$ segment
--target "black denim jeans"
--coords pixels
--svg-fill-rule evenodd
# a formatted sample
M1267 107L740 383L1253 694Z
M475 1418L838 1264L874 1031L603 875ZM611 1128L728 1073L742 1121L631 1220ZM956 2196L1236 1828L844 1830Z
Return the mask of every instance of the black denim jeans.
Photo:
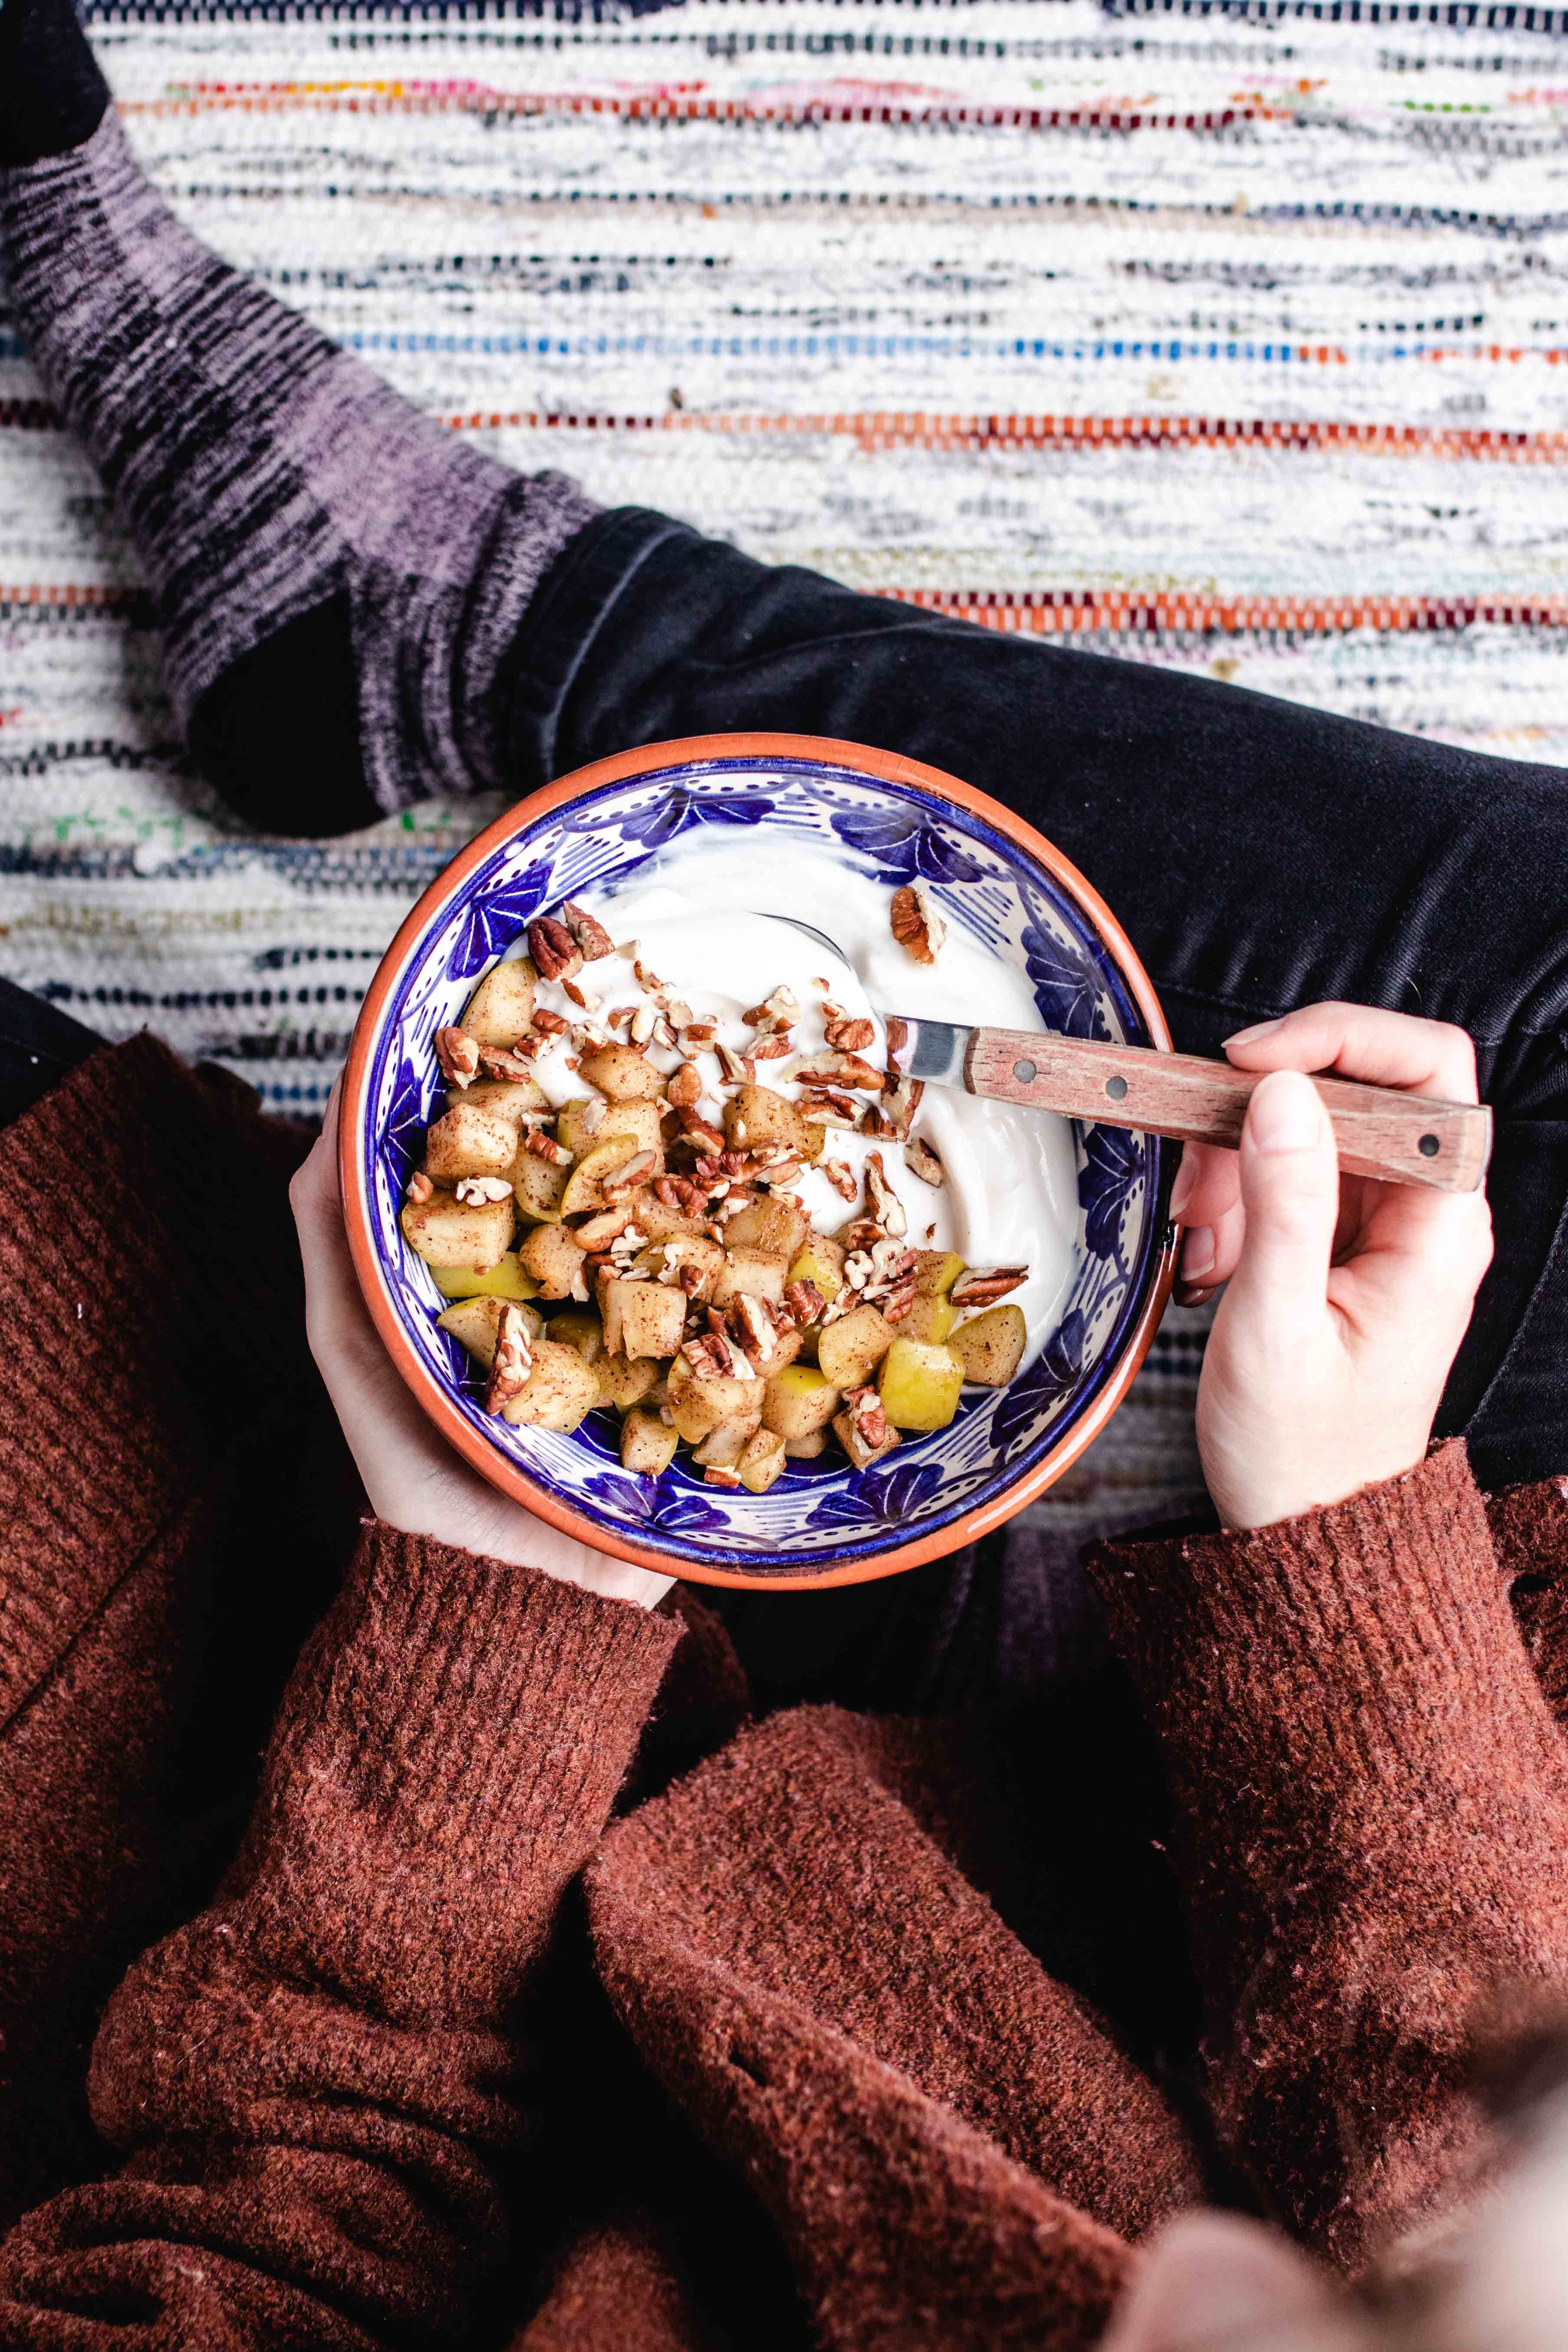
M1173 671L1015 637L852 591L796 567L770 567L659 515L626 509L601 517L573 542L541 589L515 647L508 688L519 775L542 780L637 744L704 732L767 729L845 738L910 755L952 772L1019 812L1078 864L1123 922L1160 994L1178 1048L1214 1055L1232 1030L1317 999L1345 998L1461 1024L1474 1038L1498 1132L1489 1183L1499 1248L1444 1400L1439 1430L1467 1434L1479 1477L1489 1487L1568 1470L1568 777L1544 766L1491 759Z

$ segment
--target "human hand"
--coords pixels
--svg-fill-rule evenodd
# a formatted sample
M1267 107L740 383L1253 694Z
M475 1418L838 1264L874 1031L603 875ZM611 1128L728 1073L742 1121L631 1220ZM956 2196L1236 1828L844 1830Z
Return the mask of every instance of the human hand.
M376 1332L358 1287L344 1229L337 1169L338 1089L334 1087L322 1133L290 1184L290 1197L305 1268L308 1339L375 1515L394 1528L547 1574L607 1598L653 1608L674 1580L604 1554L562 1533L505 1498L444 1443L399 1375Z
M1467 1034L1447 1024L1332 1002L1239 1033L1226 1042L1232 1063L1268 1074L1252 1097L1239 1151L1188 1146L1173 1195L1172 1216L1186 1229L1180 1270L1183 1297L1194 1304L1228 1282L1209 1340L1199 1388L1196 1426L1206 1486L1224 1526L1259 1527L1341 1501L1363 1487L1405 1472L1424 1459L1439 1399L1491 1255L1491 1225L1484 1193L1455 1194L1339 1175L1330 1122L1305 1072L1326 1072L1455 1100L1478 1100L1474 1050Z

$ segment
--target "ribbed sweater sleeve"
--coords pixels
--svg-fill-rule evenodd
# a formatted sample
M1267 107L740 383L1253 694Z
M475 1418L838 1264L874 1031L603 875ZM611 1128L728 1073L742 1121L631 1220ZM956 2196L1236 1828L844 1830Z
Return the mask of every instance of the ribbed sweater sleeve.
M0 2246L0 2344L55 2347L362 2347L468 2338L509 2248L497 2167L528 2162L531 2053L544 2030L531 1982L564 1889L595 1849L679 1630L668 1620L376 1526L368 1529L342 1594L305 1650L280 1712L247 1841L214 1906L144 1956L111 2001L94 2050L90 2087L97 2126L125 2159L118 2176L38 2208Z
M1489 2168L1491 2148L1472 2086L1479 2038L1521 1988L1568 1997L1568 1763L1510 1612L1479 1496L1457 1442L1412 1472L1321 1513L1258 1531L1100 1548L1089 1565L1159 1737L1181 1826L1179 1853L1210 2012L1210 2094L1223 2137L1279 2219L1349 2268L1397 2235L1436 2221L1472 2191Z

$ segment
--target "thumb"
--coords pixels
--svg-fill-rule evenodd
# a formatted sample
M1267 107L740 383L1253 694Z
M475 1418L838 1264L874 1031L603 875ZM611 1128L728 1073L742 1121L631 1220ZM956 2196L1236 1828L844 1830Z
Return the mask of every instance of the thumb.
M1332 1131L1318 1091L1308 1076L1281 1070L1265 1076L1250 1098L1240 1146L1239 1170L1246 1233L1230 1291L1233 1314L1248 1307L1291 1329L1322 1309L1338 1214L1339 1176Z

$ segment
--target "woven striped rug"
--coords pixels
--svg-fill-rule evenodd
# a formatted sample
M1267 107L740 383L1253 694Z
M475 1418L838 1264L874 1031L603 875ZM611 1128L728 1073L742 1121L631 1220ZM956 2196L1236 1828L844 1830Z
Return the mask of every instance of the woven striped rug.
M601 499L659 506L771 557L1032 635L1059 635L1485 749L1563 759L1568 525L1552 492L1568 461L1568 28L1562 10L1258 0L1109 12L1089 0L590 0L548 7L98 2L92 31L140 154L189 223L437 415L520 467L563 467ZM133 559L90 471L44 404L8 319L0 314L0 967L114 1036L145 1024L239 1071L280 1108L319 1108L374 963L410 900L493 804L426 807L344 844L308 846L239 834L179 763ZM1129 1407L1047 1510L1061 1528L1178 1501L1194 1478L1188 1429L1197 1339L1174 1318Z

